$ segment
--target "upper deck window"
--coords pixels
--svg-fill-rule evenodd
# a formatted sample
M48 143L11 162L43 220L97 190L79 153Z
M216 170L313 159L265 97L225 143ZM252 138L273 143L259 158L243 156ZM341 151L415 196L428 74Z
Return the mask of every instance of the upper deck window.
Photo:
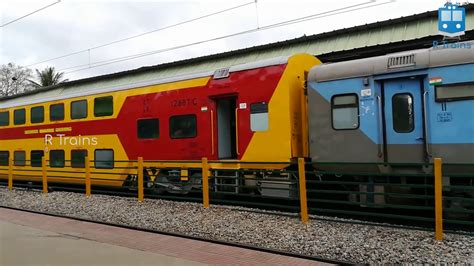
M455 84L436 86L436 101L442 102L443 101L456 101L470 99L474 99L474 83L470 83L472 84Z
M157 139L159 136L159 120L157 119L143 119L137 121L137 135L139 139Z
M18 109L14 111L14 124L17 125L22 125L26 123L26 113L25 109Z
M87 105L87 100L79 100L81 101L77 101L71 102L71 119L78 119L87 118L87 114L88 110Z
M94 101L94 113L95 117L109 116L113 115L113 97L111 96L106 97L95 98Z
M174 139L191 138L196 137L197 134L196 115L181 115L177 116L174 116L170 118L170 124L169 128L170 132L170 137Z
M42 106L37 106L39 107L35 107L31 108L31 123L43 123L44 121L44 107Z
M0 126L8 126L9 124L9 112L7 111L3 112L0 112Z
M64 104L60 103L62 104L54 104L50 106L50 121L60 121L64 120Z

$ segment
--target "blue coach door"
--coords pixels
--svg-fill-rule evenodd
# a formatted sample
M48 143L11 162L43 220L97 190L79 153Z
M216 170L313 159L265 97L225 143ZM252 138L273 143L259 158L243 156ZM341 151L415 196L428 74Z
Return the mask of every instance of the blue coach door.
M424 127L423 116L422 93L422 87L420 79L411 79L399 79L389 80L384 82L384 102L385 124L385 160L388 162L407 162L420 163L425 161L425 150Z

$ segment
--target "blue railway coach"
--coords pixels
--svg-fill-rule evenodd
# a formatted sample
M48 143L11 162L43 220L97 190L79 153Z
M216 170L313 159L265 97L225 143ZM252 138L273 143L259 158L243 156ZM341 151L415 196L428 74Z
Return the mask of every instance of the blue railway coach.
M474 164L474 42L466 42L453 46L417 50L382 56L317 66L312 69L308 77L308 89L310 153L313 162L332 162L345 163L346 167L338 166L338 170L350 171L381 172L398 174L405 173L422 173L433 169L422 165L432 161L436 156L442 158L444 163ZM367 163L379 163L379 166L361 166L360 162ZM453 171L466 171L466 168L456 170L454 165Z

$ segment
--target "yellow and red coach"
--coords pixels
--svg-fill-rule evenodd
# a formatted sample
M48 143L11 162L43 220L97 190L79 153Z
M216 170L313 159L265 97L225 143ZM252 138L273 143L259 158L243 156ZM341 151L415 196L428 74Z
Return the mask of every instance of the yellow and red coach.
M204 157L214 160L229 160L233 162L264 162L289 163L297 157L308 157L305 84L305 77L310 68L321 62L310 55L301 54L293 56L234 66L210 72L182 75L164 79L96 89L92 86L87 89L76 90L69 88L67 83L21 95L0 99L0 166L8 166L8 158L13 158L15 167L26 170L41 166L41 157L45 156L49 162L49 169L71 167L79 172L83 170L85 156L96 163L90 165L98 172L102 171L110 173L111 169L123 175L104 175L103 179L125 180L127 170L117 168L117 162L131 160L142 157L146 160L199 160ZM34 175L25 171L18 179L28 180Z

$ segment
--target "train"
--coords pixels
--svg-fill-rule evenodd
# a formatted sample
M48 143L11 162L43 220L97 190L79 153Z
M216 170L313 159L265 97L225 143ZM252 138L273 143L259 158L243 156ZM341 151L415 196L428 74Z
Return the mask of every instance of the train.
M122 186L136 182L136 170L128 169L130 161L142 157L145 161L146 187L157 191L184 194L201 187L201 173L199 169L182 169L178 167L164 167L163 161L198 161L204 158L222 163L222 169L235 169L230 175L239 176L241 168L265 168L253 175L258 182L253 179L243 183L255 189L252 193L284 197L283 193L276 193L264 179L268 176L281 178L280 187L290 186L288 180L296 177L290 174L278 176L267 170L292 168L297 158L304 158L312 169L335 170L346 176L362 173L366 175L383 173L404 178L412 173L424 173L432 171L430 164L435 157L443 158L444 162L453 164L451 171L467 171L465 167L459 168L456 164L474 164L474 54L470 48L474 42L466 42L456 47L435 47L343 62L322 64L314 55L297 54L198 73L193 72L115 86L94 88L93 84L72 89L66 83L0 99L0 167L8 166L11 157L15 168L26 170L14 179L29 181L38 180L37 174L28 171L42 166L41 157L46 156L51 170L59 170L50 178L50 182L84 183L84 179L66 179L67 173L62 173L61 167L83 174L86 156L91 160L94 173L100 177L93 181L93 185ZM1 172L0 179L6 179L5 171Z

